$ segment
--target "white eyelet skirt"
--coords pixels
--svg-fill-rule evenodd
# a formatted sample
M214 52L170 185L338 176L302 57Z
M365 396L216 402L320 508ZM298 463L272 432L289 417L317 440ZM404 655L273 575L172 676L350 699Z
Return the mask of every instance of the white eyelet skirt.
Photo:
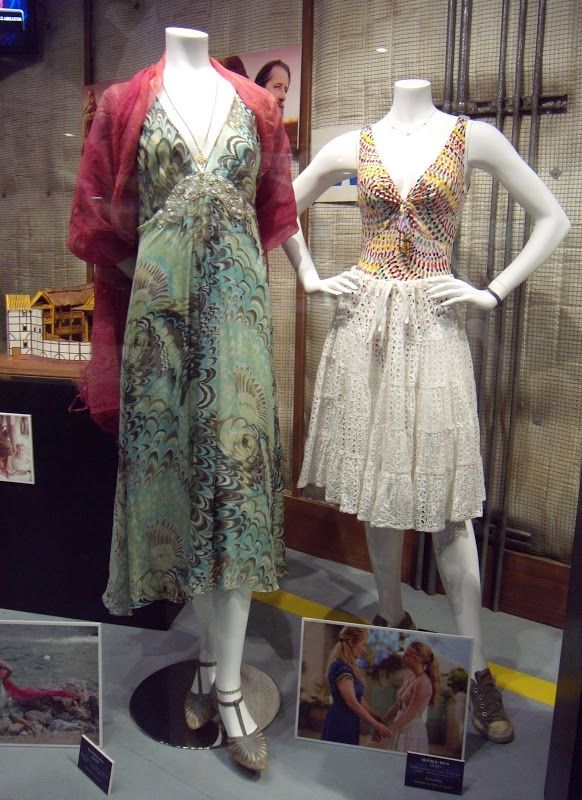
M325 488L325 499L374 526L434 532L444 529L446 521L461 521L481 516L485 496L473 367L465 329L454 309L443 310L426 296L434 278L401 281L373 278L354 268L351 274L360 287L359 292L341 297L323 350L315 387L312 412L299 488L312 484Z

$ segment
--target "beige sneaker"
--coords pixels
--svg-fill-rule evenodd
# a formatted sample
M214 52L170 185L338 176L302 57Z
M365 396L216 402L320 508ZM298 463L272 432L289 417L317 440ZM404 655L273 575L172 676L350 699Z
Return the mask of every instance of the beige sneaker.
M488 668L480 672L475 672L475 679L471 679L470 686L470 702L472 722L477 731L490 740L497 743L508 743L514 739L514 729L504 709L501 694L489 669Z

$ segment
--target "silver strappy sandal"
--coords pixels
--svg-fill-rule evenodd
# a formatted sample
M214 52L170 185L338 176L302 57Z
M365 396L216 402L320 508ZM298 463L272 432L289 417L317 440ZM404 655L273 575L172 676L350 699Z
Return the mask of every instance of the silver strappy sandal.
M185 698L184 707L185 718L187 726L192 730L197 730L205 725L217 715L218 711L215 685L213 683L209 692L205 693L202 690L202 683L200 670L201 666L207 668L216 666L216 662L207 662L197 661L197 676L198 692L195 693L190 690Z
M250 733L246 732L240 709L240 704L243 700L241 688L231 691L224 691L217 689L218 693L225 695L241 694L235 701L223 701L217 696L218 706L234 707L240 727L243 732L242 736L227 736L227 742L232 759L239 765L249 770L260 771L266 769L268 762L268 748L266 739L258 727Z

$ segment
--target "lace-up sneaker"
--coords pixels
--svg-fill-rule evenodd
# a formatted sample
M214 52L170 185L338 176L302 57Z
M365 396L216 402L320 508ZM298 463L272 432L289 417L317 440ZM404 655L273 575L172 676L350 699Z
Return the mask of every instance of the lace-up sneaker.
M470 702L472 722L477 731L490 740L497 743L507 743L513 740L514 736L513 726L504 709L501 694L489 669L488 668L480 672L475 672L475 679L471 679L470 686Z

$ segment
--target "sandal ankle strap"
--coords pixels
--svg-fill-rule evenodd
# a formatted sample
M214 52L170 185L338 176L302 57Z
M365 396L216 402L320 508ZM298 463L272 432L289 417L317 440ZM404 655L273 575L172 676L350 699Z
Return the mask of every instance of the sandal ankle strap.
M198 694L203 694L202 687L202 681L200 668L208 668L218 666L216 661L211 662L207 662L199 660L197 662L197 669L196 673L198 688Z
M242 691L242 687L239 687L239 689L231 691L224 691L217 689L217 702L219 706L228 707L234 707L239 725L240 725L243 737L248 735L240 710L240 705L243 700ZM226 695L230 695L240 693L240 697L231 701L224 701L218 698L218 691Z

